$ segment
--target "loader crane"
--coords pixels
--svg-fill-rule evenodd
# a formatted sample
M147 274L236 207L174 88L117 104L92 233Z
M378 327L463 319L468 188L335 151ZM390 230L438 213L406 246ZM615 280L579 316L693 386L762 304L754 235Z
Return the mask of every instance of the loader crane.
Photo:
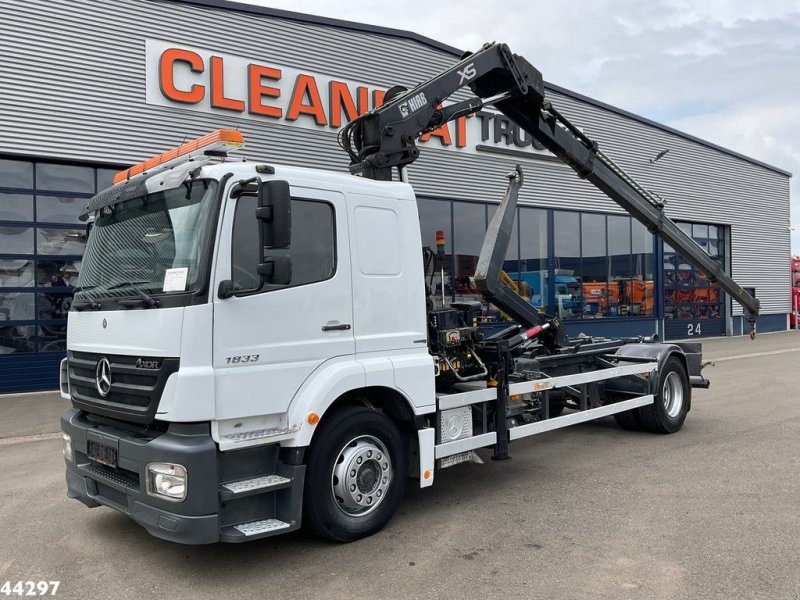
M711 281L715 282L745 309L749 317L751 338L755 337L755 327L759 311L759 301L733 280L720 263L711 257L665 214L663 201L639 184L618 165L547 99L541 73L524 58L512 53L506 44L487 44L476 53L466 53L460 62L409 90L401 87L391 88L386 94L383 105L352 121L343 128L340 139L351 160L351 171L376 180L389 180L395 167L403 180L405 169L419 157L416 139L454 119L475 113L485 106L492 106L508 117L583 178L592 183L627 212L683 255ZM476 272L476 283L484 295L506 303L514 317L524 323L540 322L542 318L506 286L500 286L496 277L487 278L486 269L491 265L484 262ZM467 87L475 96L445 107L443 103L455 93Z

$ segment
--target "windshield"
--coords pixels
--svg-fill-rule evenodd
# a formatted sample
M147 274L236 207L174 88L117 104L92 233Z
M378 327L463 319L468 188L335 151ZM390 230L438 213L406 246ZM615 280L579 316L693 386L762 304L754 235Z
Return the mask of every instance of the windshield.
M216 182L208 179L185 183L181 187L134 198L99 210L88 240L78 281L78 293L83 296L129 296L137 294L139 290L152 294L194 291L202 284L201 264L207 238L210 234L209 217L214 206Z

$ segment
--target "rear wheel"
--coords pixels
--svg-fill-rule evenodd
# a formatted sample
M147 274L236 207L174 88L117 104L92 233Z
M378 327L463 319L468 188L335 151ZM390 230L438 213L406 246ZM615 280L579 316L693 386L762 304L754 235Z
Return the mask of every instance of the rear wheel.
M646 430L657 433L674 433L681 429L688 412L690 393L690 387L687 373L683 363L677 356L671 356L665 363L659 374L658 390L653 404L639 408L637 414L642 426Z
M407 467L407 452L405 439L395 423L385 415L377 410L361 407L348 407L330 416L330 420L322 423L309 450L304 490L304 515L307 522L316 533L334 541L349 542L374 534L385 526L396 511L405 490Z
M623 429L631 431L638 431L642 429L642 426L637 413L637 408L620 413L615 413L613 416L617 424Z

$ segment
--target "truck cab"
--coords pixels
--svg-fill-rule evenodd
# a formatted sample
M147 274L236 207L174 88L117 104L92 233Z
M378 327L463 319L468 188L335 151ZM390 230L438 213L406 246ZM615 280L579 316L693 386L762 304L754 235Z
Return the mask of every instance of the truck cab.
M102 504L122 510L160 537L190 543L238 540L278 529L291 530L300 525L305 451L321 416L336 402L347 403L393 401L395 418L400 424L435 409L433 360L428 352L419 223L413 189L406 183L382 182L312 170L203 157L143 176L135 190L93 199L94 215L78 288L68 322L67 357L62 364L62 393L74 406L63 418L69 494L91 506ZM292 227L285 247L263 247L263 191L269 182L280 182L287 191ZM284 272L264 276L265 264Z

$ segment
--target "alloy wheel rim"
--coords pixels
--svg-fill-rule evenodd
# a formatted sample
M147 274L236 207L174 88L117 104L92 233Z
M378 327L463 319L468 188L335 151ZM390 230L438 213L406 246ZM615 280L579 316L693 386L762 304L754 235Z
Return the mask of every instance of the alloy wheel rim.
M677 372L673 371L666 376L662 390L662 396L665 410L668 416L672 418L676 418L682 409L683 403L683 388L681 380Z
M333 469L331 481L331 489L338 508L347 515L353 517L363 517L374 511L385 499L392 480L393 472L391 459L385 445L377 437L364 435L355 438L345 444L338 454Z

